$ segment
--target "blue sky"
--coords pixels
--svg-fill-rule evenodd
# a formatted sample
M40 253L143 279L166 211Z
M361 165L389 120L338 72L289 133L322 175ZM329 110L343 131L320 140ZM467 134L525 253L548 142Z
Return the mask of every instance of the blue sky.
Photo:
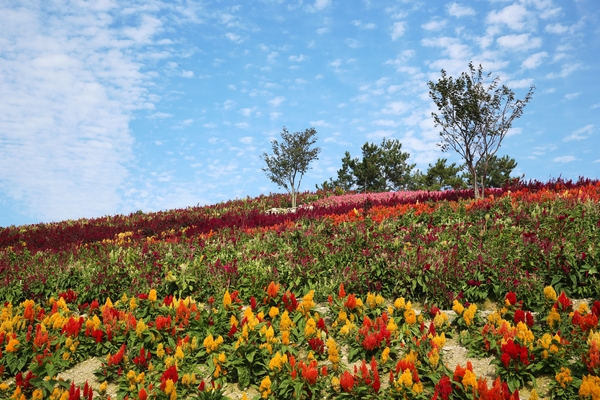
M460 163L458 155L439 152L438 135L430 115L436 108L428 96L427 81L439 79L442 68L455 78L473 61L523 97L531 84L536 86L535 96L502 145L499 154L514 157L519 164L515 173L530 179L600 177L600 77L600 3L596 0L490 0L470 1L280 0L222 1L0 0L0 226L18 225L210 204L236 198L284 191L266 179L260 154L271 151L270 140L277 138L285 125L291 133L315 126L322 153L303 180L301 190L309 190L335 175L345 151L357 157L364 142L380 143L383 137L398 139L421 171L441 156Z

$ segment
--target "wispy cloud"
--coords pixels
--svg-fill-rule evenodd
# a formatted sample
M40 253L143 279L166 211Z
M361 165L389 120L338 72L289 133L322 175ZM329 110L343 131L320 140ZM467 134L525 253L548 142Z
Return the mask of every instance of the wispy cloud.
M527 69L534 69L541 65L544 60L544 59L548 57L548 53L544 51L533 54L523 61L522 66Z
M485 21L489 24L505 25L514 30L523 30L527 25L531 15L524 5L516 3L506 7L499 11L493 11L488 14Z
M315 0L314 4L307 6L306 9L309 12L317 12L321 11L330 6L331 2L331 0Z
M374 29L378 26L374 23L363 23L363 22L359 20L355 20L351 23L355 26L364 29Z
M567 142L572 141L579 141L584 140L591 136L593 134L594 126L593 124L589 124L584 127L574 131L568 136L563 139L563 141Z
M565 95L564 98L567 100L572 100L576 98L580 95L581 95L581 92L577 92L573 93L570 93Z
M497 43L502 47L512 50L521 51L526 51L532 49L537 48L541 46L542 42L541 38L537 37L529 37L529 34L522 34L516 35L508 35L502 36L497 39Z
M558 73L553 72L546 75L547 78L549 79L564 78L570 75L574 72L582 68L582 65L579 63L566 63L568 64L564 64L561 68L561 71Z
M396 40L404 35L404 33L406 29L406 23L403 21L395 21L390 29L390 33L392 40Z
M285 101L285 97L281 96L278 96L268 101L268 104L274 107L276 107L280 105Z
M568 156L562 156L556 157L552 160L555 162L560 163L567 163L572 162L577 160L578 159L574 156L570 155Z

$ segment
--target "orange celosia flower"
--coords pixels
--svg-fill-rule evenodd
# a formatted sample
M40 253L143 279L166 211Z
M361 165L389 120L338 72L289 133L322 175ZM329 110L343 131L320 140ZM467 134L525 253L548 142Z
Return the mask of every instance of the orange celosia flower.
M279 289L279 285L276 284L272 281L268 286L267 291L267 295L272 299L277 297Z

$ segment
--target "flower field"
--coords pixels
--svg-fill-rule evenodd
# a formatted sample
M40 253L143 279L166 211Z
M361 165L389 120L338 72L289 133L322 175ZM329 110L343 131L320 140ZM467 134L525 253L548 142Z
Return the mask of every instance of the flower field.
M508 399L527 387L532 397L600 399L600 331L600 288L598 269L600 257L600 181L581 180L577 182L521 183L489 191L484 199L472 200L470 191L335 196L325 192L300 194L298 204L311 205L292 213L266 214L268 208L288 206L286 196L276 195L166 212L5 228L0 230L0 378L0 399L107 398L106 383L118 384L118 397L135 399L224 398L223 385L237 385L241 396L277 399L339 398ZM473 358L492 357L496 373L494 380L478 376L469 362L450 370L444 362L446 340L451 338L467 348ZM103 364L96 372L97 384L80 387L56 379L57 373L92 357L99 357ZM488 315L481 314L480 305L487 300L499 305ZM549 387L535 389L540 376L553 378ZM574 308L573 298L588 300Z

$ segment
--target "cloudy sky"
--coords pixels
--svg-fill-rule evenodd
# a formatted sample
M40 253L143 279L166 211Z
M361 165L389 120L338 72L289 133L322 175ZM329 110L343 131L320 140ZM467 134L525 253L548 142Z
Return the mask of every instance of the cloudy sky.
M242 1L132 0L0 0L0 226L16 225L211 204L230 199L283 191L266 178L260 156L284 127L293 132L315 126L322 153L302 182L305 191L335 175L345 151L357 157L364 142L380 143L383 137L399 139L417 167L423 170L441 156L460 163L458 155L441 153L436 145L439 136L430 117L435 106L428 96L427 81L439 79L441 68L456 78L472 60L523 97L531 85L536 87L534 98L505 140L499 154L512 156L518 163L516 173L532 179L600 177L600 59L600 3L596 0L485 0L454 2L419 0L262 0Z

